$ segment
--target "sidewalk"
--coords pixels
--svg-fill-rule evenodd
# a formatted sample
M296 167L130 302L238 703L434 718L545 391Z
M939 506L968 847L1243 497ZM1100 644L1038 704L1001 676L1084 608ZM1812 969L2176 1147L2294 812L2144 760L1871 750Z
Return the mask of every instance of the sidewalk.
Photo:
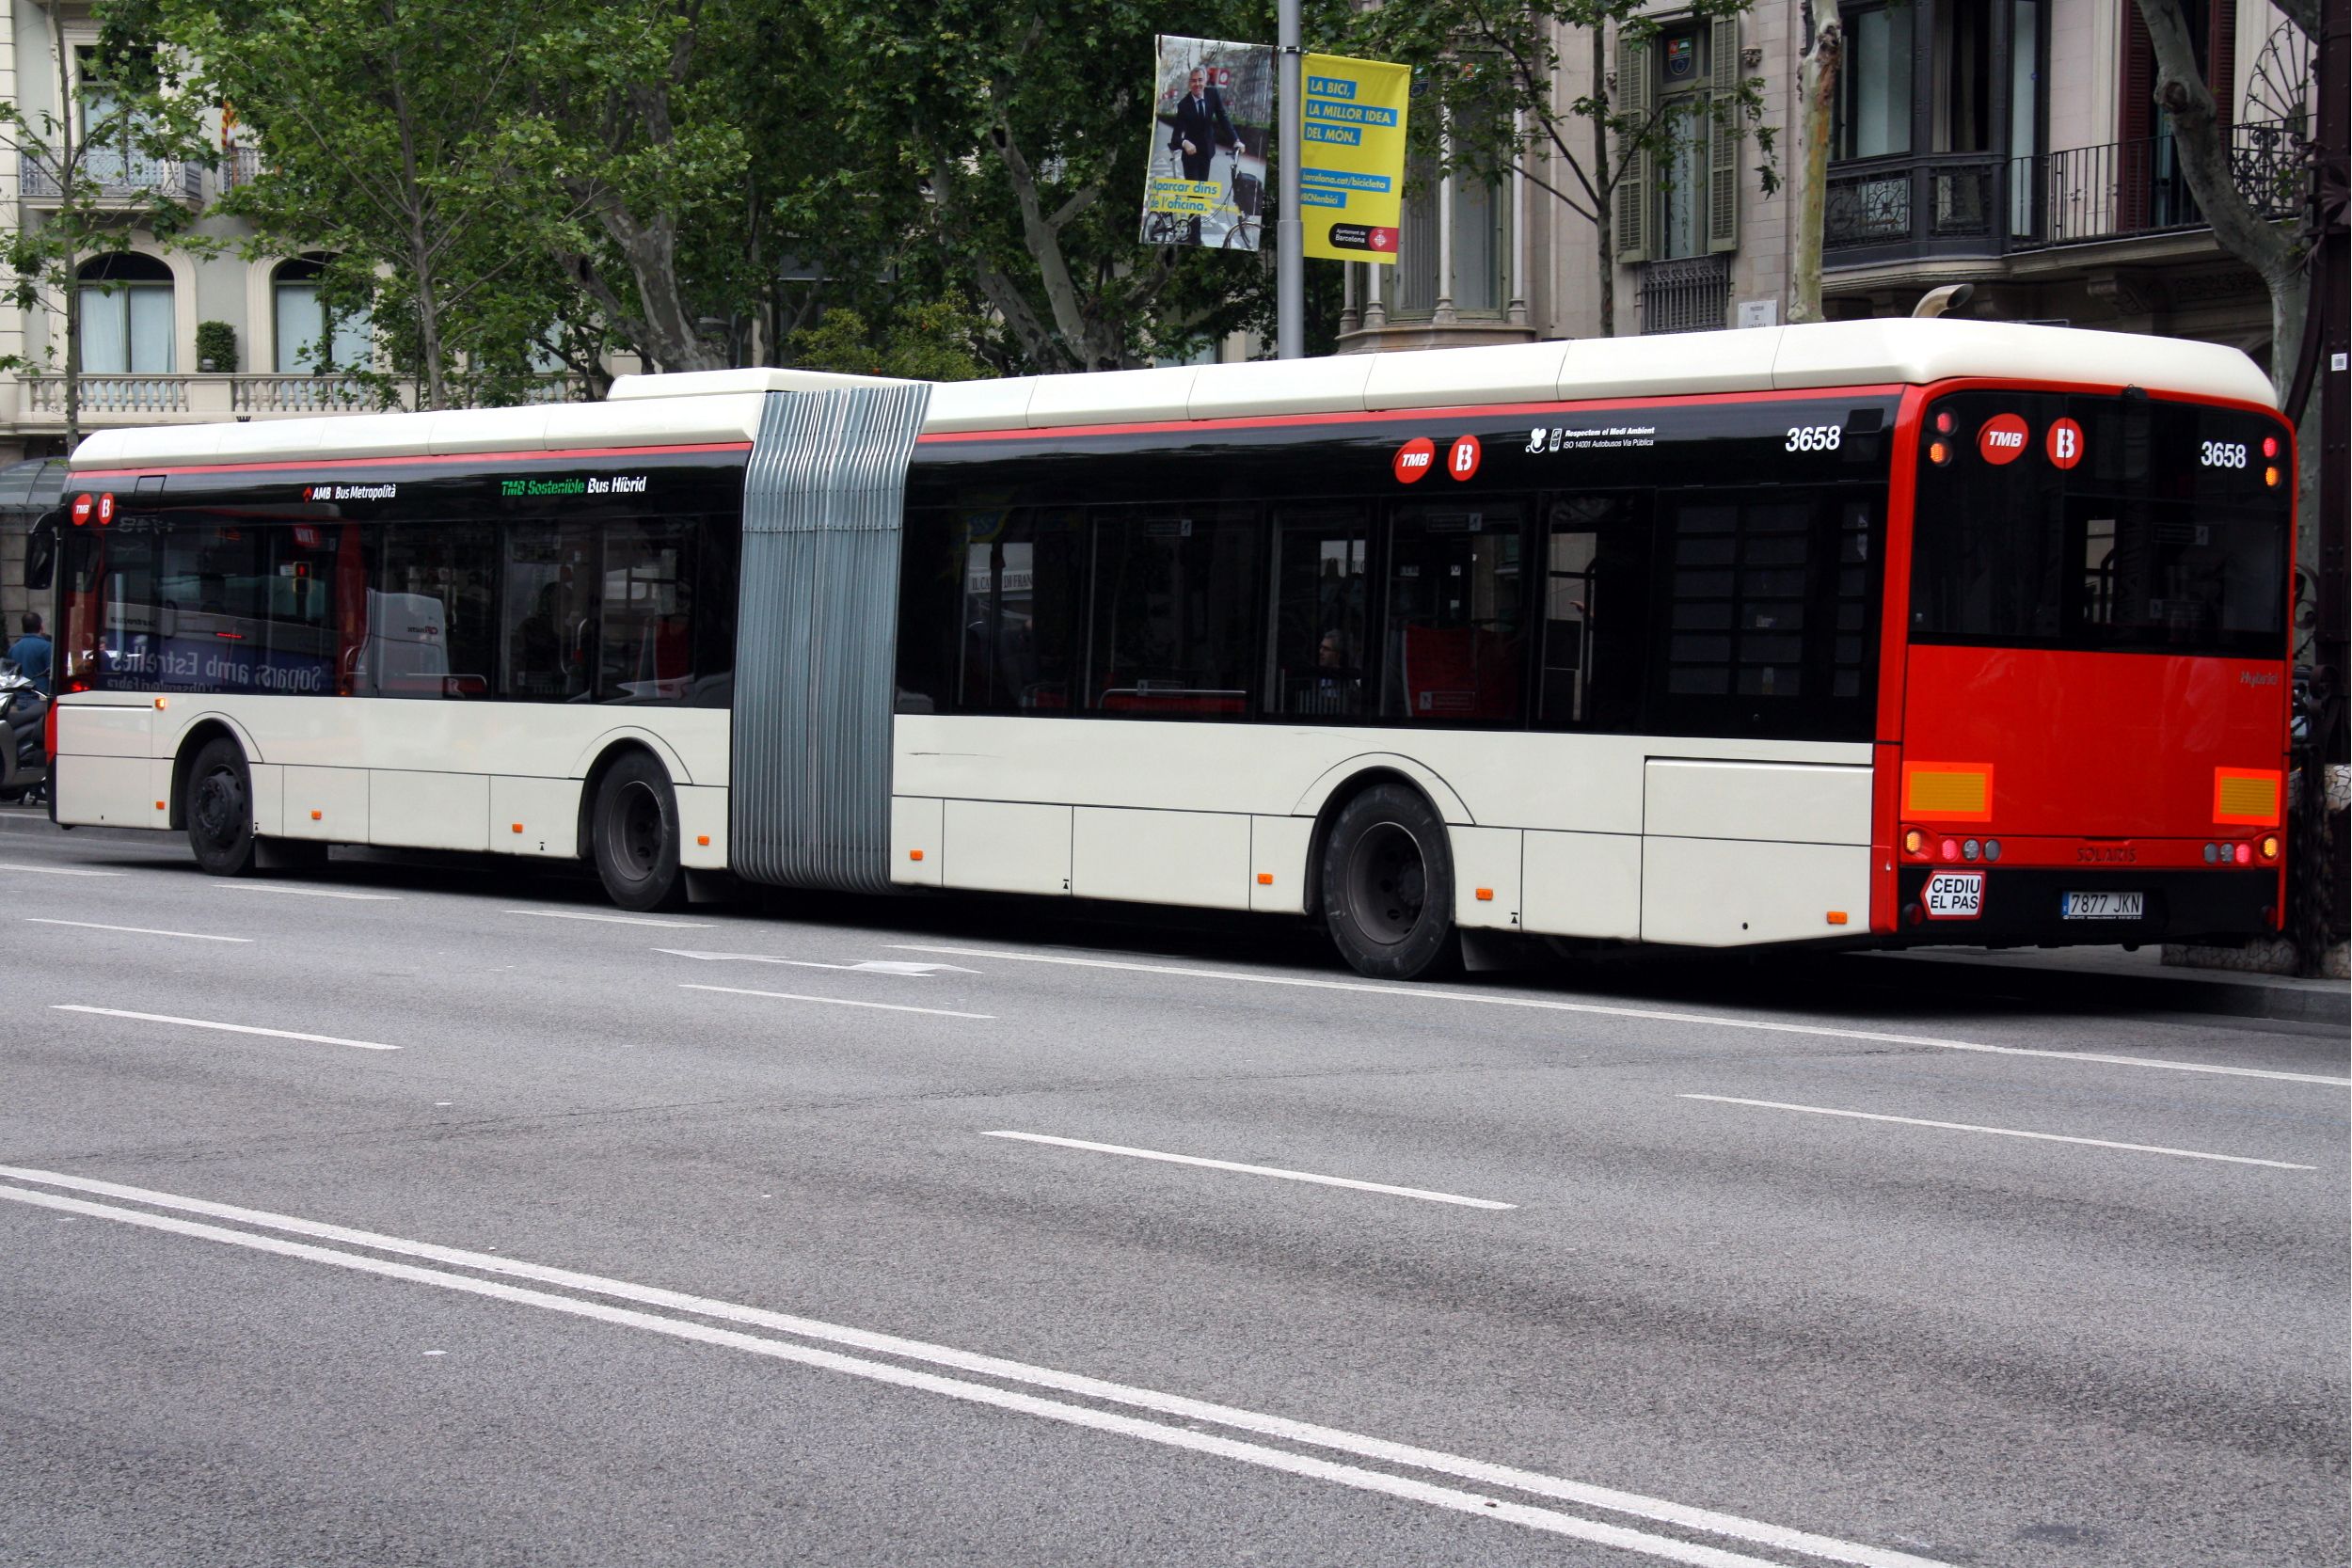
M2308 979L2236 971L2189 969L2163 965L2160 947L2152 944L2133 953L2118 946L2040 949L1930 948L1853 953L1836 961L1871 964L1882 980L1909 980L1939 988L1963 983L1992 995L2128 1011L2158 1010L2352 1026L2352 985L2341 980ZM0 836L66 833L49 822L44 806L0 805ZM71 838L158 847L183 844L183 836L131 829L83 827L70 830Z

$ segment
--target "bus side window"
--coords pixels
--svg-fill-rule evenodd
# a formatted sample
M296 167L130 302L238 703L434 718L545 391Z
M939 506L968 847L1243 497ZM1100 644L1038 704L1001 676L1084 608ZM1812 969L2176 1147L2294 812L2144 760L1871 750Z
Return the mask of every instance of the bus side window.
M596 670L595 700L601 703L683 703L691 681L692 527L675 517L611 520L603 526L601 624L594 662Z
M1646 612L1646 495L1620 494L1558 496L1548 507L1543 634L1535 722L1538 729L1629 731L1636 724Z
M593 524L516 520L505 530L502 695L521 701L559 702L583 698L590 683L597 540Z
M1368 568L1371 532L1368 504L1276 507L1273 687L1270 718L1356 716L1366 711L1373 680L1368 635Z
M1394 507L1389 539L1382 715L1414 721L1508 723L1521 722L1526 655L1522 508L1518 499L1474 496L1448 503L1406 503Z
M1262 612L1256 583L1261 543L1255 510L1206 501L1200 503L1094 508L1093 658L1089 682L1097 710L1130 717L1241 719L1250 710Z
M400 524L386 530L380 566L381 590L370 595L366 669L376 695L415 698L473 698L490 695L497 668L496 610L489 581L497 546L492 529L477 524L423 522Z

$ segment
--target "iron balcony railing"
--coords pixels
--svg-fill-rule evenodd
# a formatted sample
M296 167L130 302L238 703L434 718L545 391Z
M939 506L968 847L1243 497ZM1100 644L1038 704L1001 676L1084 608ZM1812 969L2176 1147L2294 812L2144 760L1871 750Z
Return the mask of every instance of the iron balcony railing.
M1645 335L1719 330L1726 325L1730 288L1730 254L1717 254L1649 262L1643 267L1639 294L1641 331Z
M1834 264L1857 264L1923 256L1989 257L2074 244L2196 229L2207 224L2188 188L2174 137L2160 135L2015 157L1994 152L1939 153L1850 162L1833 166L1825 194L1823 249ZM2293 217L2305 199L2307 127L2296 121L2237 124L2229 130L2231 172L2237 187L2261 214L2271 219Z
M129 198L152 193L190 202L202 198L202 169L200 165L151 158L143 154L108 148L95 148L83 154L78 178L88 193L103 198ZM29 152L20 152L19 166L20 192L26 200L52 201L62 199L63 192L56 168Z

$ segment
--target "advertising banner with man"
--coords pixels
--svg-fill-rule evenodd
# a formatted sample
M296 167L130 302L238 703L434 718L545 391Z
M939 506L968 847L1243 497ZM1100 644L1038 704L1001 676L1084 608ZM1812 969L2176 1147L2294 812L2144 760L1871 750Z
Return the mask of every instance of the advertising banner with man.
M1395 262L1406 156L1406 110L1411 83L1410 67L1311 53L1303 58L1304 109L1300 175L1305 256L1321 259L1391 263Z
M1269 46L1165 35L1156 38L1154 118L1140 239L1151 245L1189 245L1252 252L1260 249L1267 157L1274 122L1275 51Z

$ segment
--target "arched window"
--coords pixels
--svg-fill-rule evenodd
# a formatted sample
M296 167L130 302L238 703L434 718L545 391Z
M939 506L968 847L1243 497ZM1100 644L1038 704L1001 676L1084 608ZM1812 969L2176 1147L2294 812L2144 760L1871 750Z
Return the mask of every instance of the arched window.
M304 374L367 368L373 357L372 325L365 312L332 312L321 300L320 282L326 259L308 256L280 263L274 274L275 370L280 374Z
M175 371L174 279L169 268L160 260L132 251L92 258L78 268L81 369L86 373L168 374Z

